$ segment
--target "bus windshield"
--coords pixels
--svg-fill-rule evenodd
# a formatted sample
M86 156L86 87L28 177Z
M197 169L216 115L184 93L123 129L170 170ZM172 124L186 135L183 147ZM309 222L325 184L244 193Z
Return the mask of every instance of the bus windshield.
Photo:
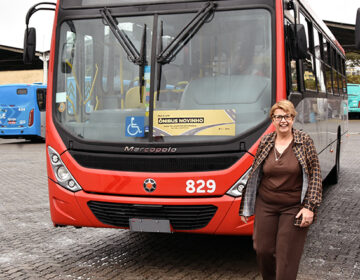
M93 141L119 143L141 143L158 142L173 143L215 141L221 141L240 136L267 120L272 98L272 32L270 11L263 9L242 9L240 10L215 11L206 10L202 19L200 14L202 10L191 13L179 13L120 17L108 10L100 10L98 18L69 20L61 23L58 53L56 87L54 94L54 120L69 133L86 141ZM195 26L186 31L187 26L194 22Z

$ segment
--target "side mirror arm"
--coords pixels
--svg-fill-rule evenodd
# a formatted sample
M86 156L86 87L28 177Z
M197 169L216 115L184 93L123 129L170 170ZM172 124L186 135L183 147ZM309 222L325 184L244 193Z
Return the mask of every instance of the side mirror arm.
M29 22L32 15L36 12L42 10L46 10L55 11L55 8L46 7L42 7L38 8L39 5L47 5L56 6L56 4L52 2L42 2L33 6L28 10L25 21L26 27L24 38L24 49L23 58L24 64L30 64L34 61L35 57L36 47L36 32L35 28L29 28Z

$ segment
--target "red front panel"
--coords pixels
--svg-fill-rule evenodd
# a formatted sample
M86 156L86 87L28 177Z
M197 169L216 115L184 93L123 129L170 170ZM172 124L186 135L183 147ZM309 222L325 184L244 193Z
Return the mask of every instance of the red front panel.
M66 225L100 227L114 227L107 223L101 222L90 209L88 203L90 201L136 205L177 205L181 206L194 205L211 205L217 208L216 212L209 222L204 227L187 231L197 233L247 235L252 234L253 223L243 224L240 219L239 214L240 198L234 198L225 194L228 189L236 182L251 165L252 158L248 153L229 169L213 172L171 173L151 173L111 171L90 169L79 166L67 151L61 155L63 161L74 177L84 190L73 193L56 184L54 175L48 159L49 180L49 195L52 220L57 225ZM145 190L144 182L148 177L156 180L156 189L150 193ZM216 184L214 192L209 193L206 183L212 179ZM189 193L186 188L189 180L194 182L195 192ZM249 151L254 154L258 143L256 143ZM185 230L171 229L175 232L181 232ZM201 182L205 182L204 186L199 190ZM48 139L54 138L55 132ZM265 134L273 129L271 126Z

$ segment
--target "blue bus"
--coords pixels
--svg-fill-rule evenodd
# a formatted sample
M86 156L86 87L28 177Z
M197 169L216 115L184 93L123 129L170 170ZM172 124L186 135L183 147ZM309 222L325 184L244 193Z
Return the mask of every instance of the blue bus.
M45 138L45 119L46 97L46 85L39 83L32 84L18 84L0 85L0 138L22 138L28 140L37 141Z
M350 116L348 117L357 115L359 118L360 114L360 84L354 84L348 83L347 85L348 97L349 115Z

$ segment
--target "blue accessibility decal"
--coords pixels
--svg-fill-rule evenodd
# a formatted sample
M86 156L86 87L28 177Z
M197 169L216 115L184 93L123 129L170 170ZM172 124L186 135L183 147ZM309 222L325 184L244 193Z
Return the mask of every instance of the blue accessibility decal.
M126 127L125 136L132 137L144 137L145 117L143 116L127 116L126 119Z

